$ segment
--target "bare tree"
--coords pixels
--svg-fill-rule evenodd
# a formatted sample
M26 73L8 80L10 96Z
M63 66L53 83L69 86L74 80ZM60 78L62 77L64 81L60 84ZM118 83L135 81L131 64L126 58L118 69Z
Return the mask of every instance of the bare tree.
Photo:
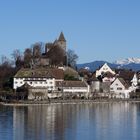
M11 60L5 56L1 56L1 66L11 67L13 63L12 60Z
M77 60L78 60L78 56L74 51L69 49L67 52L67 61L68 65L74 68L75 68Z
M21 53L20 50L17 49L13 51L12 56L15 62L16 62L19 57L21 57Z
M63 49L61 47L57 46L53 46L47 53L47 56L50 60L50 64L53 65L58 66L59 65L63 65L65 61L65 53Z
M13 51L12 56L14 59L14 63L16 67L16 68L20 68L24 65L22 53L21 54L20 50L17 49Z
M33 52L33 57L39 57L44 53L46 53L44 51L45 47L45 43L41 42L36 42L38 43L34 43L32 46Z
M13 76L14 76L16 72L14 67L12 67L12 64L11 59L10 61L7 57L3 56L2 56L1 60L0 71L0 89L5 89L3 88L7 89L12 88L13 83L12 82Z
M33 55L32 56L33 52L32 54L32 49L28 48L26 50L25 48L24 55L24 67L30 68L31 67Z

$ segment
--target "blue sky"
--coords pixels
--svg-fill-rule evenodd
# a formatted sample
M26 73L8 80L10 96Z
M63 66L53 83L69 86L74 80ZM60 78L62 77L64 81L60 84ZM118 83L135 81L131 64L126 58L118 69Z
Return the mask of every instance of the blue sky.
M5 55L10 57L13 50L15 49L19 49L22 51L26 48L31 46L31 44L39 41L46 42L50 42L55 40L59 35L61 31L63 31L67 41L68 48L74 50L78 54L79 58L78 62L81 63L86 62L90 62L96 60L104 60L112 62L118 59L132 57L140 57L140 0L22 0L5 0L0 2L0 55Z

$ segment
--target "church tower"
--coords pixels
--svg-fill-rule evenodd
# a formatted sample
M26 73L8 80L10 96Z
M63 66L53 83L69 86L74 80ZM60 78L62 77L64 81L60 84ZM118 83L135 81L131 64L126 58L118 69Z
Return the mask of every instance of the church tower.
M66 40L64 36L63 32L61 32L59 37L57 41L57 45L64 49L65 53L66 51Z

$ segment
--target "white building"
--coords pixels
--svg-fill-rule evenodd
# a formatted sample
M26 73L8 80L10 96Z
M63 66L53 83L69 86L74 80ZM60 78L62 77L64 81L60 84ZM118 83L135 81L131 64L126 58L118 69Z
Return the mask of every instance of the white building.
M61 82L57 82L57 87L63 90L63 92L68 93L89 93L90 91L90 86L84 81L65 81Z
M91 92L99 92L100 91L100 87L101 83L100 82L95 75L95 74L92 75L91 88Z
M40 87L38 88L42 87L47 88L49 90L55 90L55 85L56 81L63 81L64 77L64 73L63 70L52 68L53 69L39 68L37 69L20 69L17 73L14 78L14 81L13 88L16 89L19 87L24 86L22 85L27 84L32 87Z
M133 87L137 87L138 83L138 79L136 73L135 73L132 80L131 81Z
M115 71L112 70L107 64L106 62L99 70L96 70L96 77L97 77L105 73L109 72L114 75L115 75Z
M135 73L131 81L131 87L128 88L133 92L135 92L138 87L138 81L137 74Z
M114 82L110 85L110 95L111 95L115 98L129 98L129 94L131 91L129 89L129 85L121 78L116 78Z

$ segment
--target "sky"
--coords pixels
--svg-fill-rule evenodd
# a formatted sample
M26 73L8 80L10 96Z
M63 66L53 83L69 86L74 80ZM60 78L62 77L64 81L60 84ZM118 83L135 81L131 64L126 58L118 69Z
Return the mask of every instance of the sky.
M10 57L14 49L20 49L22 53L25 48L29 47L33 44L37 42L53 42L59 35L62 30L67 41L67 45L68 49L72 49L79 56L78 63L91 62L97 60L105 60L111 62L121 59L125 58L132 57L140 58L140 0L1 0L0 3L0 56L4 55Z

